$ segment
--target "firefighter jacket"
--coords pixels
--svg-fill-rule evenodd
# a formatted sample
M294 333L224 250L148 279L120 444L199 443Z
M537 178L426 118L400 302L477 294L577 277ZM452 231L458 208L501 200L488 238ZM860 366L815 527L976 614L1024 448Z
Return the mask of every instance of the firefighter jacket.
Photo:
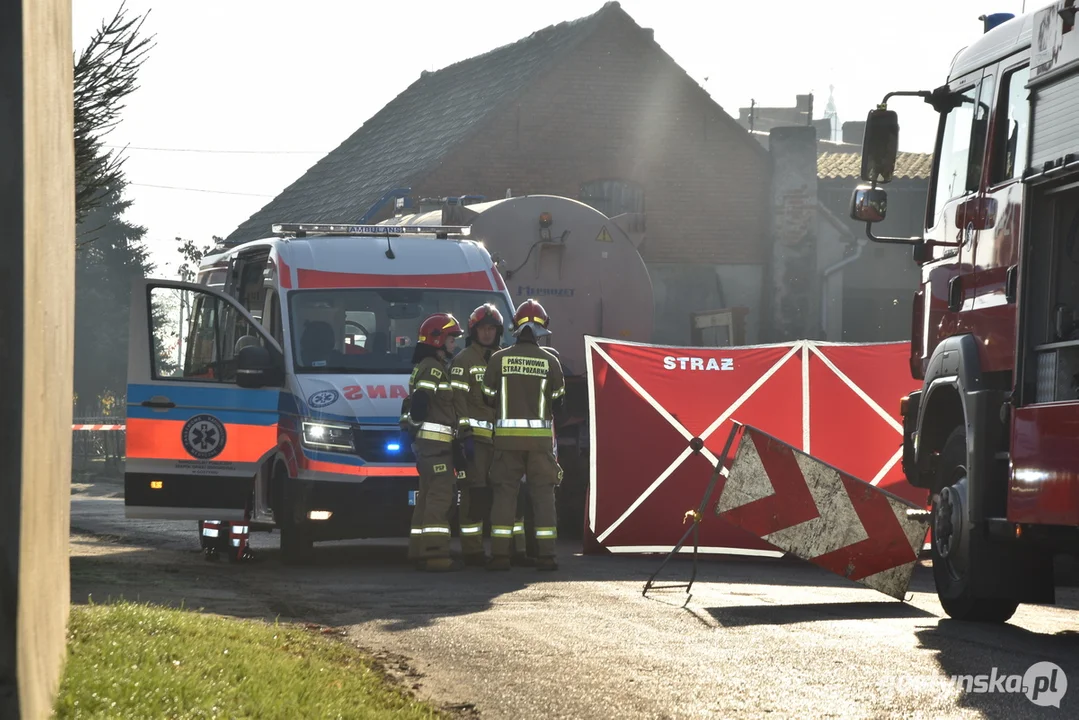
M455 356L450 368L450 382L452 387L454 407L457 418L457 438L464 439L470 435L478 442L491 443L493 438L495 411L485 399L483 387L484 377L492 350L474 342Z
M454 428L456 421L453 405L452 389L447 374L447 369L436 357L427 357L415 365L409 381L409 395L403 402L402 409L401 426L411 432L415 440L421 440L450 443L454 437ZM422 418L413 417L413 410L416 406L415 397L421 391L427 395L426 412Z
M492 355L484 376L484 392L493 402L496 412L494 439L494 449L511 450L551 450L553 442L553 405L560 402L565 393L564 375L558 359L536 344L528 341L518 341L514 346L496 352Z

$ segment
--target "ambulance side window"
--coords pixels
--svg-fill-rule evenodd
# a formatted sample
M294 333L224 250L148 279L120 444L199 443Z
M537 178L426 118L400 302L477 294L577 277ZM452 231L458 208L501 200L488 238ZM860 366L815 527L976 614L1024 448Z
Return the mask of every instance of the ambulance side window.
M206 292L168 287L150 287L150 319L152 339L151 362L154 379L233 383L236 376L236 353L245 345L265 345L263 338L234 307L218 297Z
M266 299L264 308L262 325L279 344L284 347L282 323L281 321L280 302L277 292L270 290L266 295Z
M260 248L240 256L242 270L238 290L238 299L240 303L254 319L262 323L262 317L267 289L264 282L264 274L269 256L269 248Z

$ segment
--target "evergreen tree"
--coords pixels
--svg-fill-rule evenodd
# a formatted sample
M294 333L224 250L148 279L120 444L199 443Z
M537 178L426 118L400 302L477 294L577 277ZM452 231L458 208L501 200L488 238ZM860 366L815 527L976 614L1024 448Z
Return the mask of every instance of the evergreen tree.
M123 158L104 147L104 137L118 122L125 98L135 91L138 71L149 50L151 38L140 37L144 15L128 19L122 3L110 22L103 23L74 62L74 125L76 205L75 342L74 386L75 415L96 415L116 407L125 395L131 282L153 269L143 239L147 230L122 218L132 202L123 198L126 184L122 170Z
M99 399L111 396L121 398L125 395L131 285L134 279L153 271L143 239L147 230L125 220L122 215L132 202L122 197L125 184L121 181L103 192L97 205L88 213L79 229L95 228L95 241L82 246L76 254L75 369L74 384L79 403L76 414L96 414Z
M145 15L128 20L122 3L110 22L102 24L74 63L74 123L76 222L93 236L98 227L86 223L86 218L124 178L122 170L124 158L104 147L103 139L118 123L125 98L137 89L136 81L138 72L151 47L151 38L139 37Z

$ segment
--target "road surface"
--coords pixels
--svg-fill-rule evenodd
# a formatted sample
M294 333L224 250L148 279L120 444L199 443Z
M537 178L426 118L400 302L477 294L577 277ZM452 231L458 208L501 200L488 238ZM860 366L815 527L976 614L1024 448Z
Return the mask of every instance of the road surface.
M640 593L661 557L580 556L578 544L563 542L558 573L542 573L524 567L498 574L471 567L460 573L428 575L414 572L406 562L404 541L365 541L317 545L314 565L297 569L280 565L276 534L257 533L252 540L260 561L244 566L205 562L199 553L195 524L124 520L120 485L76 486L72 499L72 600L76 603L121 597L192 607L219 614L314 623L331 627L377 656L387 669L422 697L466 716L489 718L610 718L893 717L968 718L1079 717L1079 588L1058 588L1058 606L1022 606L1008 626L967 625L947 619L934 596L930 567L916 569L910 603L901 603L793 559L710 558L703 562L690 599L682 589ZM1036 706L1023 692L973 693L955 687L948 678L962 675L1020 675L1037 662L1055 662L1070 683L1057 708ZM661 580L688 579L689 562L679 558Z

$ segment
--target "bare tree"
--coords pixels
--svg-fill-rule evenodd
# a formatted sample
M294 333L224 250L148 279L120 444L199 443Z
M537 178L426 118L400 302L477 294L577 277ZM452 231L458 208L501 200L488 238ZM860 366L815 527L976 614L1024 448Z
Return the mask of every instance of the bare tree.
M124 109L124 99L137 89L136 78L140 67L150 49L153 36L143 39L140 34L146 15L129 18L122 2L112 20L101 25L74 64L74 134L75 156L76 223L81 223L91 211L100 205L109 189L118 185L123 179L121 168L125 159L120 154L104 148L102 139L118 124L120 112ZM95 230L89 227L83 232Z
M202 259L214 246L223 240L217 236L212 236L213 244L200 247L192 240L175 237L176 241L179 245L178 250L184 261L177 269L177 273L181 281L188 282L195 282Z

